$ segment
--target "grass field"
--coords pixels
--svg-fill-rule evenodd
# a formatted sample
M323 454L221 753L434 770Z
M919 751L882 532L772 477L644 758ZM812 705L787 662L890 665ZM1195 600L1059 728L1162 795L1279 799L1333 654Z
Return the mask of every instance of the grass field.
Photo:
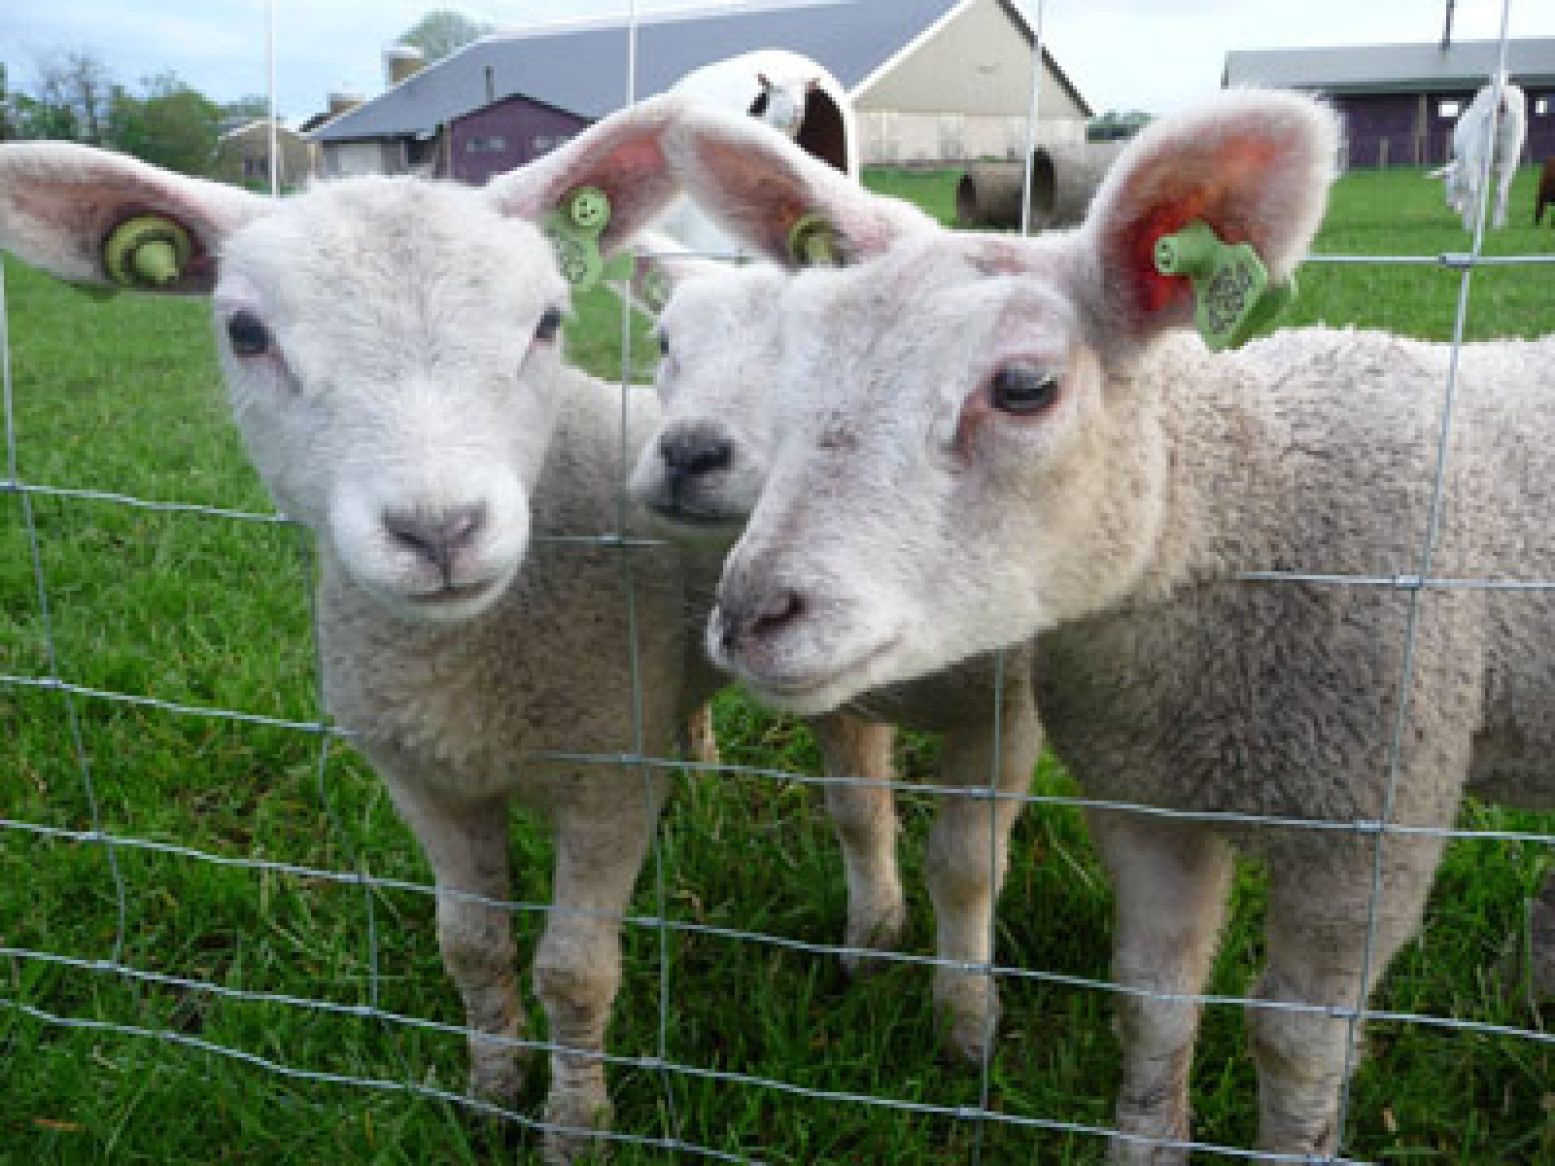
M465 1066L462 1038L14 956L0 963L0 1162L464 1163L514 1158L471 1127L459 1107L395 1092L302 1081L167 1040L51 1024L15 1007L178 1034L310 1071L459 1090ZM216 855L426 882L428 873L370 771L344 746L320 769L317 739L304 732L86 698L68 708L60 693L0 680L0 819L173 844ZM109 501L32 497L60 677L86 687L291 721L317 718L303 542L289 527L122 507ZM267 513L268 506L224 415L204 305L124 296L99 304L10 262L7 273L20 475L25 482ZM126 904L123 964L240 990L366 1004L454 1024L460 1009L438 962L429 898L120 847L112 853ZM671 935L664 1051L671 1061L827 1090L953 1107L978 1103L980 1075L938 1060L926 969L904 964L850 988L832 960L735 939ZM967 1163L979 1141L984 1163L1098 1163L1105 1144L1090 1136L962 1122L689 1077L661 1075L633 1068L613 1074L618 1129L788 1163ZM1395 1163L1555 1162L1555 1053L1541 1041L1378 1023L1357 1083L1348 1152ZM759 777L681 778L662 827L663 896L671 918L822 943L839 942L844 911L841 866L815 789ZM1452 846L1422 938L1400 956L1379 997L1381 1007L1542 1030L1540 1013L1501 986L1492 969L1548 862L1542 846L1469 841ZM1106 1126L1118 1069L1106 992L1011 980L988 1095L996 1112ZM997 938L1001 964L1105 980L1111 900L1075 811L1044 805L1019 824ZM115 874L104 846L0 827L0 946L92 961L110 958L119 929ZM1467 248L1434 183L1402 170L1345 177L1317 249L1326 253L1427 254ZM1459 279L1444 269L1308 266L1295 319L1375 325L1439 339L1450 335ZM1198 1138L1241 1146L1253 1139L1255 1086L1236 1008L1210 1007L1194 1075ZM20 495L0 493L0 675L45 678L52 669ZM1555 330L1555 267L1516 267L1475 274L1468 335L1535 335ZM727 761L815 773L818 759L804 731L727 693L716 710ZM614 1053L653 1056L660 1046L659 932L640 926L627 929L628 968L610 1041ZM1259 955L1260 876L1246 870L1211 989L1243 992ZM603 296L583 304L568 336L574 358L614 375L619 310ZM913 896L908 951L929 954L933 931L916 873L930 802L906 797L903 855ZM515 898L547 901L548 841L532 821L514 816ZM1530 228L1531 173L1514 188L1512 227L1489 238L1492 254L1555 253L1555 230ZM953 177L881 172L870 181L946 215ZM1549 830L1550 820L1471 805L1468 826ZM903 746L904 773L930 774L935 744L915 738ZM1044 762L1038 791L1069 792L1068 778ZM652 915L658 897L650 872L635 907ZM660 1161L654 1152L620 1149L617 1162ZM539 917L525 912L518 923L527 950ZM537 1074L524 1104L538 1112L544 1075ZM96 790L89 800L72 726Z

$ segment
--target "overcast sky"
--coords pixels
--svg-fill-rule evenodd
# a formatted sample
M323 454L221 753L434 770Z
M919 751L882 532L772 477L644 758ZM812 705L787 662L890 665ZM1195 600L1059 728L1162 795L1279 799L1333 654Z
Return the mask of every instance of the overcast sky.
M1044 0L1043 21L1046 46L1092 107L1170 111L1218 87L1225 53L1233 49L1434 41L1440 37L1446 0ZM17 86L31 85L37 60L62 50L86 49L107 63L119 81L132 85L144 76L171 69L189 84L219 101L266 91L266 0L0 0L0 54ZM624 0L468 0L454 5L431 0L276 0L277 88L280 111L295 123L322 108L327 92L341 90L370 95L382 87L381 49L431 8L452 6L500 27L516 27L586 15L628 12ZM1456 36L1462 39L1493 38L1500 30L1503 0L1457 0ZM1509 28L1512 36L1555 36L1555 1L1511 0ZM721 0L639 0L638 11L716 6ZM1023 0L1027 12L1036 13L1036 0Z

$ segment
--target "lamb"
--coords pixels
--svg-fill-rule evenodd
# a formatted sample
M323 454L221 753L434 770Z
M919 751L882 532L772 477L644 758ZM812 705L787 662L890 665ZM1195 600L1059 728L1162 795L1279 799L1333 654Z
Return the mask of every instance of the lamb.
M470 1087L476 1096L511 1107L520 1091L522 1018L510 916L498 904L509 897L507 806L512 795L550 819L555 833L554 903L534 960L534 986L547 1011L554 1050L545 1116L547 1159L565 1161L608 1124L609 1104L600 1052L620 969L619 927L666 789L665 775L548 761L558 751L670 756L676 727L715 685L687 622L705 611L717 557L663 547L535 546L532 531L587 536L641 532L640 515L620 503L623 407L632 449L656 423L652 394L622 391L562 364L557 331L569 298L549 241L536 226L578 188L596 187L613 211L597 237L606 250L618 246L674 196L659 141L681 103L664 98L596 126L560 151L481 190L408 178L357 178L328 183L279 202L164 171L115 154L58 143L0 147L0 247L65 279L175 293L210 294L231 407L250 455L280 508L316 534L322 565L318 604L327 703L379 772L436 874L438 941L470 1026ZM635 588L642 709L634 713L626 587Z
M873 692L814 722L830 775L890 782L892 723L945 734L939 785L987 791L992 781L1002 796L993 807L971 798L943 797L927 845L925 871L937 922L935 1001L949 1021L945 1036L951 1053L979 1062L988 1052L997 1017L997 988L983 972L965 970L991 961L992 912L1006 866L1009 835L1042 747L1031 689L1031 646L1012 650L1004 661L986 655L913 683ZM760 495L767 453L773 442L767 406L779 349L777 303L790 276L770 263L734 268L669 253L659 247L644 259L645 275L674 290L656 326L662 353L657 380L663 410L658 428L644 445L628 485L631 494L650 509L670 536L689 543L733 541ZM861 948L895 947L906 915L896 860L894 796L889 785L827 785L827 802L844 856L849 888L846 964L856 972Z
M1117 891L1114 966L1123 1067L1114 1162L1185 1162L1189 1069L1202 993L1222 922L1234 848L1262 859L1270 869L1266 962L1246 1015L1260 1080L1260 1149L1297 1154L1330 1152L1360 1009L1395 953L1416 932L1443 843L1437 834L1263 826L1236 816L1449 828L1463 792L1540 809L1555 803L1555 600L1548 592L1416 586L1417 579L1548 577L1555 560L1555 452L1542 437L1544 406L1555 387L1555 339L1465 345L1440 507L1432 505L1449 348L1366 331L1302 328L1221 353L1182 329L1197 309L1217 347L1235 340L1265 309L1256 257L1272 290L1288 278L1321 221L1338 139L1335 115L1307 97L1273 91L1232 91L1146 129L1117 161L1080 229L1031 239L895 228L880 199L839 182L762 129L698 113L665 138L672 166L713 215L782 262L795 224L829 233L855 266L800 272L784 288L769 464L761 497L725 565L707 638L713 658L769 703L809 714L1037 634L1037 703L1052 746L1092 797L1166 812L1092 811L1089 823ZM1399 579L1398 587L1243 581L1246 570L1301 569ZM1204 246L1209 268L1197 281L1171 272L1195 244Z
M1545 208L1555 203L1555 157L1546 158L1542 166L1536 194L1534 213L1534 226L1542 225Z
M1501 75L1477 92L1454 126L1452 160L1428 176L1444 178L1447 205L1461 215L1465 231L1473 231L1480 220L1483 195L1480 184L1497 181L1497 198L1492 226L1505 227L1509 191L1520 160L1526 133L1526 101L1522 90Z
M712 62L688 72L671 90L682 97L732 112L743 112L775 128L815 156L847 174L857 176L859 169L857 132L851 99L836 78L815 60L787 50L764 49ZM694 204L683 199L662 218L661 229L693 252L706 256L738 257L744 254L738 241L716 227Z

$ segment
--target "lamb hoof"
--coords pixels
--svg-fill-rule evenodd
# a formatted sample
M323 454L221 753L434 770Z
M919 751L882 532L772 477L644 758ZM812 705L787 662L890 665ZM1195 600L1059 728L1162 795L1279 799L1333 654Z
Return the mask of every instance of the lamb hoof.
M606 1162L609 1157L609 1142L592 1131L608 1131L611 1127L614 1109L609 1101L578 1093L554 1095L548 1100L544 1118L546 1125L555 1128L547 1130L544 1140L544 1162L549 1166L569 1166L573 1164Z
M942 1048L947 1058L959 1063L979 1065L991 1054L995 1025L985 1018L969 1017L952 1021L945 1030L942 1039Z
M905 905L899 901L879 910L868 912L866 920L856 923L850 922L846 932L845 943L849 950L841 956L846 975L855 980L866 978L884 969L891 961L870 953L897 951L905 926Z
M1153 1146L1148 1144L1118 1140L1113 1142L1107 1160L1110 1166L1187 1166L1189 1159L1187 1151L1176 1147Z
M470 1075L469 1092L474 1097L509 1110L516 1108L524 1083L525 1067L521 1059L510 1050L497 1050L486 1047L472 1057Z

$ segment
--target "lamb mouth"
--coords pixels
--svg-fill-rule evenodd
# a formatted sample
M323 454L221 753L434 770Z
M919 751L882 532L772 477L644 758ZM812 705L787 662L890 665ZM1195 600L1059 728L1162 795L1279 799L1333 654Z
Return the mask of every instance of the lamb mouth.
M900 635L893 635L855 659L823 673L802 678L763 677L747 669L741 669L746 685L760 697L769 698L775 703L794 706L801 711L824 711L835 707L858 695L863 689L851 692L837 701L825 702L825 709L811 705L809 698L818 697L841 685L849 678L865 671L878 660L890 654L900 644Z
M435 607L455 605L484 598L492 593L500 580L488 579L482 581L460 585L450 585L431 592L420 593L410 597L417 606Z
M732 515L715 511L702 511L687 509L673 503L649 503L648 508L656 519L669 525L703 529L724 529L744 523L746 515Z

